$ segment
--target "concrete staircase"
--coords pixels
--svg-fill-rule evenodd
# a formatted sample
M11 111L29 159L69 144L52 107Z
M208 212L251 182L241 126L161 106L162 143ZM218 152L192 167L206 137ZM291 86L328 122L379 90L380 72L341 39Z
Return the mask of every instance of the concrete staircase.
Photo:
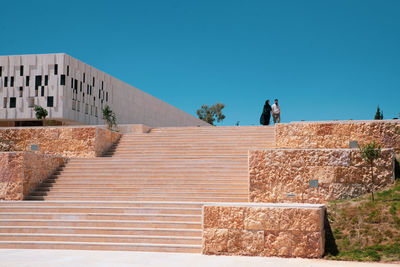
M47 248L113 250L161 251L170 252L200 252L202 229L201 211L203 202L248 202L248 182L247 157L249 148L268 148L274 146L274 127L247 126L249 127L204 127L154 128L150 133L136 134L125 134L118 143L104 157L91 159L71 159L67 165L44 183L27 199L37 201L9 202L0 202L0 248Z

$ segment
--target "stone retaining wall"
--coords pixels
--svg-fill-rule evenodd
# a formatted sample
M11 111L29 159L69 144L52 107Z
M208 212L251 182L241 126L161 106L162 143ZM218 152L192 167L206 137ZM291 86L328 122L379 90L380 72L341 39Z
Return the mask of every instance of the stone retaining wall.
M37 154L29 152L0 152L0 200L22 200L43 181L50 176L61 166L65 163L65 158L58 156L53 156Z
M22 128L18 127L12 128L0 128L0 151L32 151L32 145L37 145L38 150L33 152L52 155L61 155L67 157L93 157L100 156L106 151L120 138L121 134L116 132L111 131L100 126L96 127L78 126L70 127L36 127Z
M369 192L371 188L370 168L362 159L359 149L268 149L264 150L249 150L249 202L291 202L314 203L324 203L331 200L353 198ZM394 181L394 154L392 149L382 149L382 157L375 162L374 175L375 189L380 189Z
M298 122L277 124L275 127L276 139L276 148L349 148L349 141L357 141L360 143L368 143L374 140L385 148L393 148L398 155L400 152L400 120L385 120L379 121L375 120L373 121L354 121L332 122Z
M324 252L325 237L324 230L324 223L325 209L323 205L298 204L230 204L214 203L216 204L205 204L203 208L203 242L202 249L204 254L231 255L273 256L286 257L296 257L317 258L322 256Z

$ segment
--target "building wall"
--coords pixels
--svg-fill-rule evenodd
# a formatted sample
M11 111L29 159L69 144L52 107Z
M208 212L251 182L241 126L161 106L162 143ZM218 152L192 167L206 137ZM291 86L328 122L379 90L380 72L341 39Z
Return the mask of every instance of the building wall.
M0 56L1 75L0 80L0 94L2 102L0 106L0 120L35 120L34 113L32 108L34 104L46 107L49 113L48 119L61 120L68 124L80 124L93 125L104 124L102 117L102 108L109 105L116 114L118 124L144 124L152 127L169 126L187 126L210 125L189 114L111 76L65 54L46 54L44 55ZM11 98L16 98L16 107L10 107ZM48 97L53 97L53 107L48 106ZM36 85L36 76L42 77L40 85ZM27 77L29 77L29 84L27 84ZM20 72L23 65L23 73Z
M353 198L371 191L372 185L370 167L361 157L361 152L357 149L262 149L249 151L249 202L282 202L325 203L333 200ZM394 182L394 154L393 149L382 149L382 156L374 162L374 186L375 190L381 189Z
M211 203L203 205L203 244L202 248L203 254L267 256L319 258L324 254L325 236L324 226L325 208L323 205L297 204L273 204L269 203L255 204L238 204Z

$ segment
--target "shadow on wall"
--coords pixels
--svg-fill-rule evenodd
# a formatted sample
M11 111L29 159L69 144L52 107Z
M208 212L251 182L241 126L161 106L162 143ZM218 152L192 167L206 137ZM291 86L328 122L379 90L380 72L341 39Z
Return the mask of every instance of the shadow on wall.
M325 211L324 223L325 229L325 251L324 256L329 255L336 256L339 252L333 234L328 218L328 214L326 210Z
M400 179L400 166L399 159L395 159L395 179Z

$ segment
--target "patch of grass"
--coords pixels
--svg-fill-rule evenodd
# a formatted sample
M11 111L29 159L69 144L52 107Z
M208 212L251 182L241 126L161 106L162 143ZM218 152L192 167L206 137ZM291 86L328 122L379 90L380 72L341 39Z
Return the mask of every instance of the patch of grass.
M343 201L335 201L328 204L327 211L327 220L329 223L329 229L332 229L330 245L326 249L325 258L339 260L372 261L400 261L400 181L397 181L394 185L387 189L376 193L376 201L372 202L369 194L354 199Z

